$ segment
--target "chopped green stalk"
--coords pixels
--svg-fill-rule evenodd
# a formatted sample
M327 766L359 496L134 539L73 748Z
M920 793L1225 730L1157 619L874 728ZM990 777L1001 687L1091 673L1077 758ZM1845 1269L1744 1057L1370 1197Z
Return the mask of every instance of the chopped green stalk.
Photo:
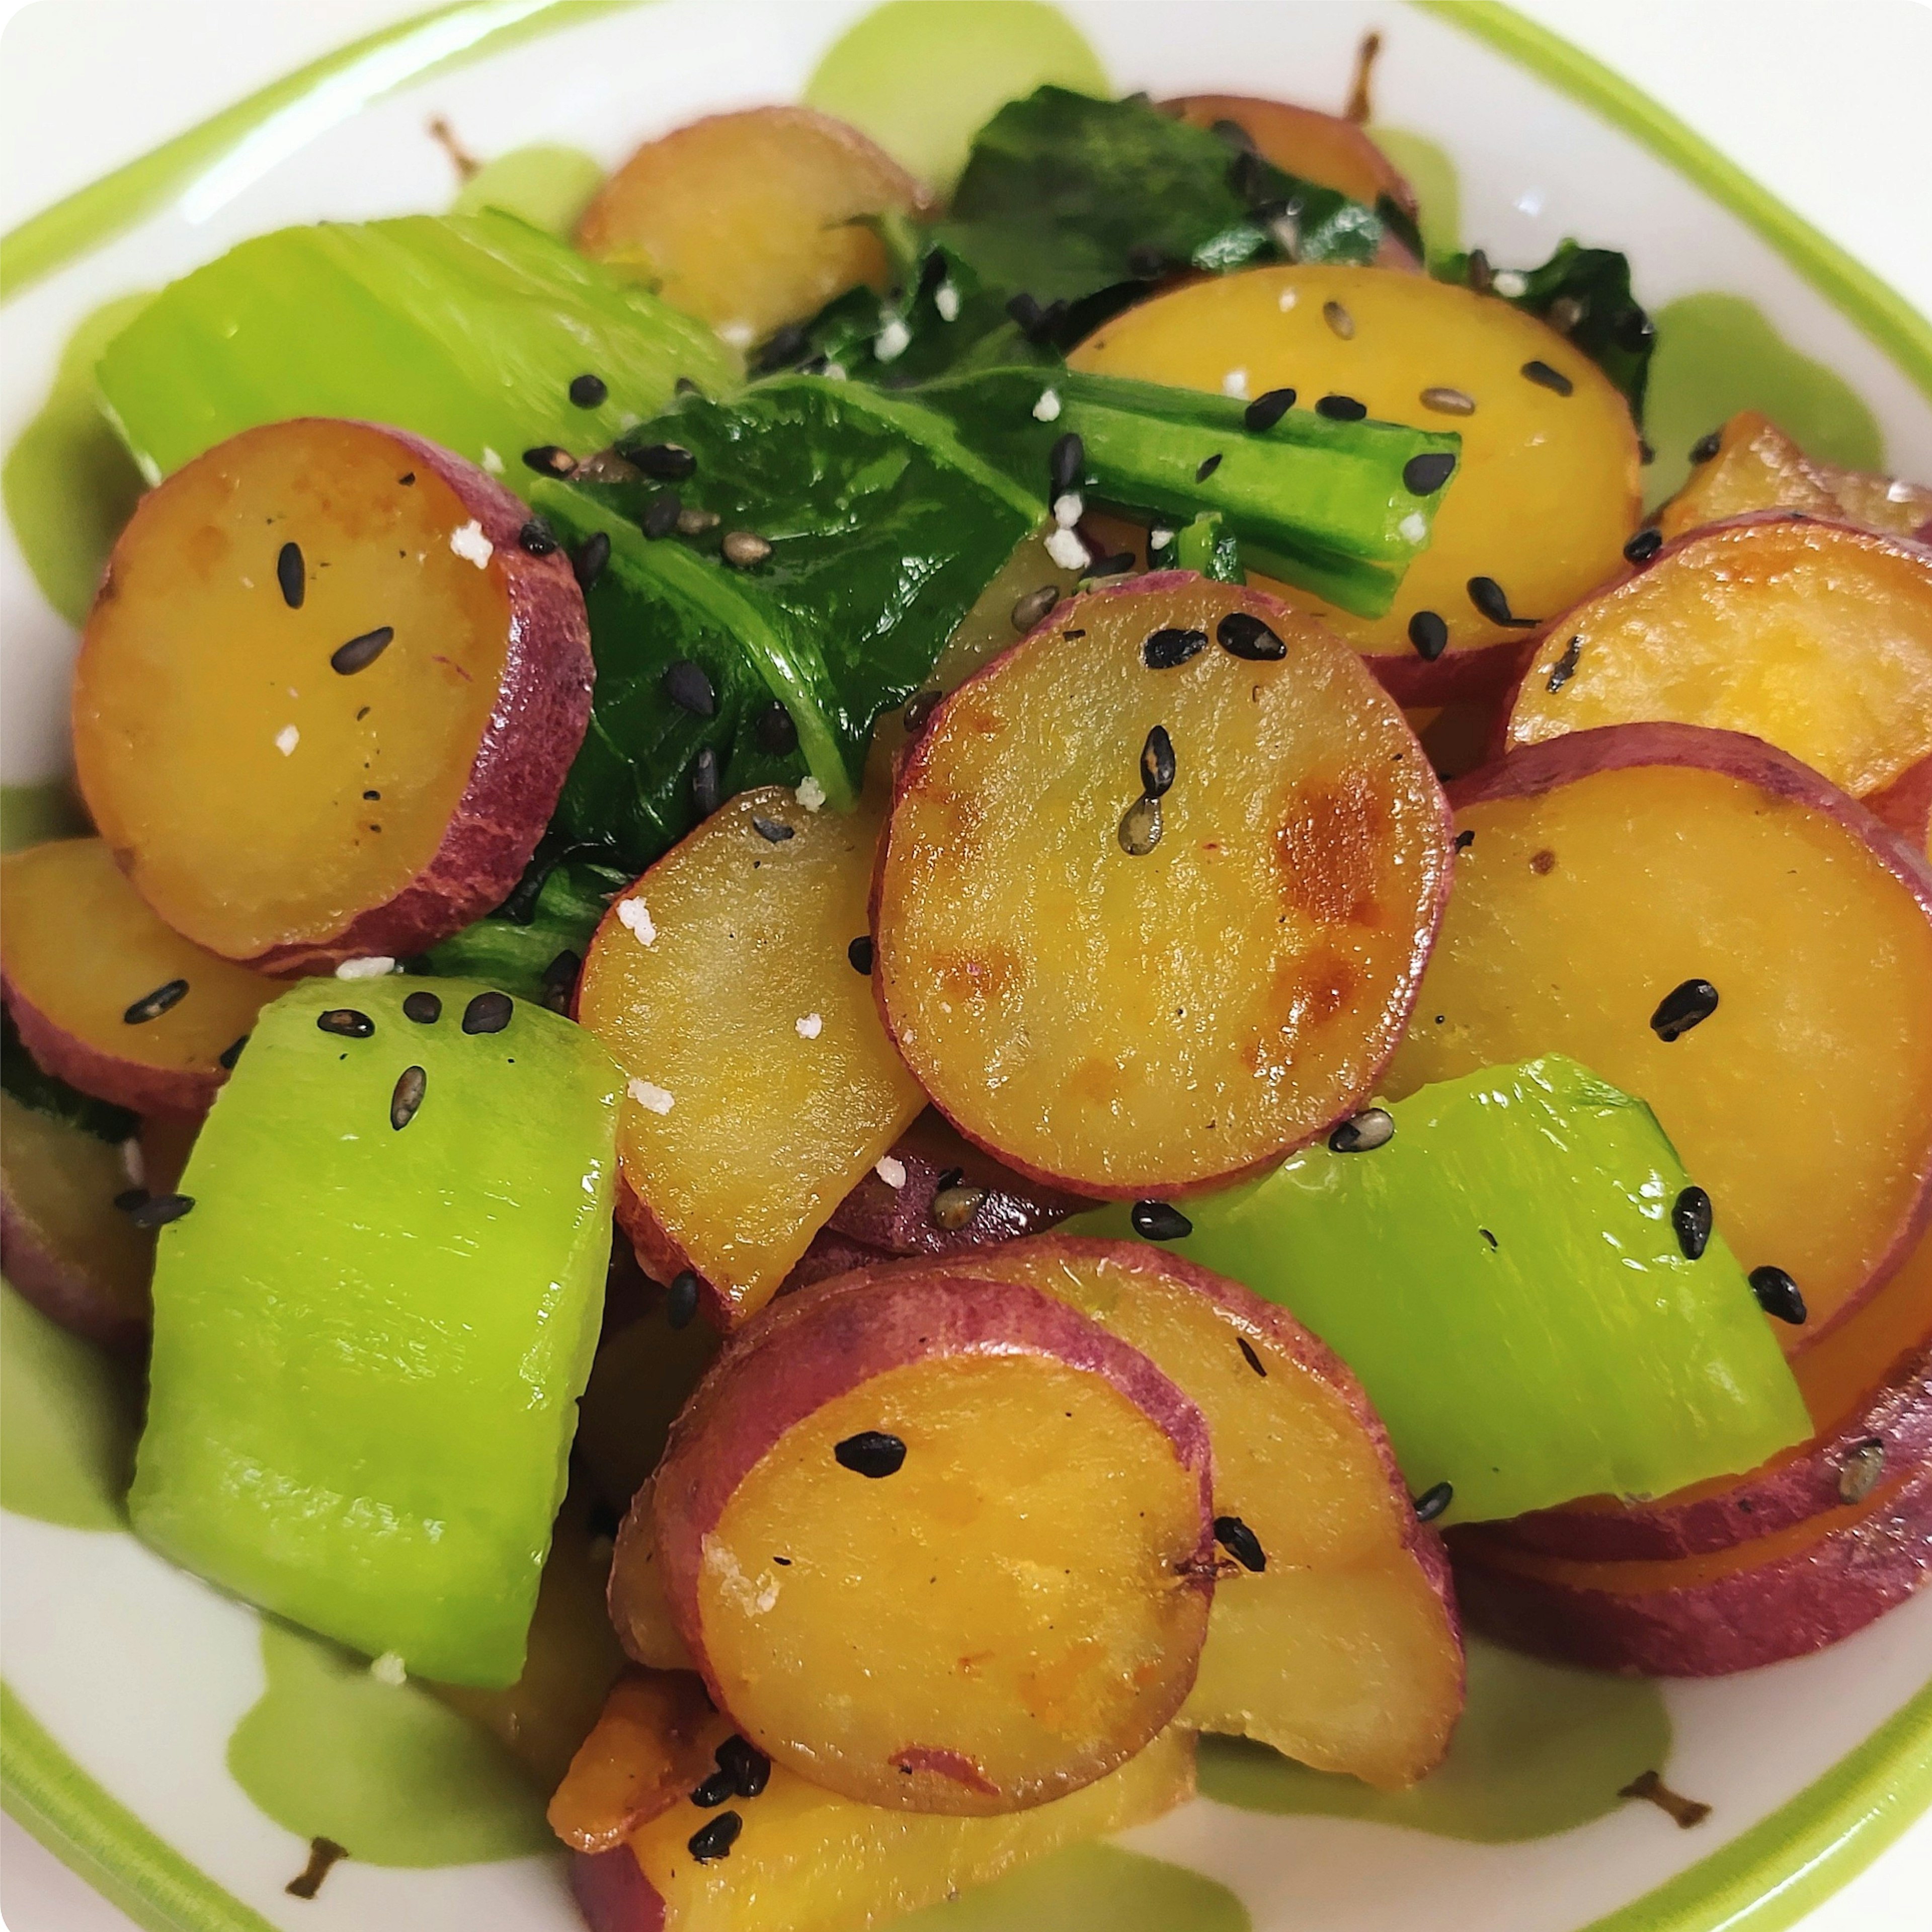
M265 1010L198 1139L180 1190L194 1204L159 1237L149 1408L129 1507L136 1531L166 1556L276 1614L423 1676L494 1687L515 1681L596 1336L610 1240L615 1124L623 1078L591 1035L550 1013L467 981L393 978L303 982Z
M437 945L415 964L435 975L477 980L560 1012L566 1010L580 965L612 896L630 883L634 874L599 861L604 848L563 848L548 836L517 890L496 910Z
M1286 1307L1335 1349L1358 1376L1385 1423L1412 1489L1453 1485L1452 1520L1501 1518L1595 1494L1646 1496L1750 1468L1811 1432L1805 1405L1744 1275L1718 1234L1691 1261L1673 1229L1672 1209L1690 1180L1647 1106L1555 1056L1426 1088L1385 1109L1394 1132L1378 1144L1378 1120L1363 1122L1364 1151L1306 1148L1262 1180L1181 1204L1193 1231L1172 1247ZM1123 1206L1067 1222L1065 1232L1126 1232Z
M493 209L461 218L422 217L284 229L251 240L169 286L106 346L98 374L110 414L151 482L245 428L303 415L360 418L406 428L517 479L525 449L554 444L579 454L602 445L664 405L680 375L710 390L730 388L738 377L733 355L706 327L578 256L561 240ZM568 400L569 382L586 372L603 380L608 398L588 410Z
M1404 480L1406 467L1418 456L1458 454L1457 435L1377 422L1334 421L1307 409L1288 409L1264 430L1246 427L1246 404L1233 398L1120 377L1022 368L941 378L909 393L919 404L947 416L962 441L1018 478L1046 478L1054 445L1070 431L1082 439L1085 497L1148 522L1178 526L1204 513L1217 513L1246 563L1364 616L1384 613L1410 561L1429 542L1434 514L1452 479L1418 494ZM1038 405L1049 389L1053 403L1042 420Z
M1197 517L1176 532L1172 548L1173 567L1191 570L1214 580L1239 584L1246 581L1238 540L1224 530L1222 518L1218 512L1208 512Z

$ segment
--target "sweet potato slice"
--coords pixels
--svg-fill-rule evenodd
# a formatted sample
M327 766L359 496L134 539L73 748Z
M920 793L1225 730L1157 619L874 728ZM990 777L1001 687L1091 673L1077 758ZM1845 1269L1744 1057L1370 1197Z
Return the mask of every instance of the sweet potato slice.
M1211 1436L1216 1523L1238 1522L1254 1541L1227 1536L1199 1673L1180 1719L1202 1730L1251 1736L1305 1762L1390 1790L1411 1784L1440 1762L1462 1702L1463 1658L1445 1556L1435 1532L1418 1525L1382 1426L1346 1366L1284 1310L1228 1278L1138 1244L1048 1234L1008 1243L971 1258L976 1276L1025 1284L1067 1303L1142 1352L1198 1405ZM1242 1548L1263 1558L1258 1571L1240 1557Z
M850 947L866 931L866 896L880 822L877 812L813 812L782 788L765 788L734 797L650 869L614 905L591 944L579 984L577 1012L632 1077L618 1141L625 1188L619 1214L647 1273L666 1282L687 1268L704 1280L713 1319L730 1327L767 1301L818 1229L921 1111L922 1096L887 1040Z
M204 1112L229 1072L223 1060L248 1034L260 1009L284 987L195 945L167 927L131 886L101 839L61 841L19 850L0 860L0 979L9 1010L37 1064L79 1090L139 1112L194 1118Z
M1748 733L1786 750L1857 799L1882 790L1932 752L1932 549L1848 527L1778 513L1697 530L1664 550L1635 576L1571 611L1547 630L1514 695L1503 735L1506 750L1601 726L1665 720Z
M964 685L941 706L902 767L874 893L878 992L899 1050L934 1102L962 1132L1024 1174L1083 1195L1126 1197L1203 1188L1268 1160L1348 1115L1370 1091L1404 1022L1445 890L1447 836L1438 784L1402 716L1351 652L1318 625L1260 593L1175 572L1148 576L1063 604L1034 633ZM1162 764L1171 750L1172 785L1154 802L1142 797L1146 760Z
M481 470L415 436L368 424L306 418L245 431L184 466L144 498L117 543L82 640L73 709L78 776L98 828L138 890L170 927L204 949L267 971L316 972L347 959L419 952L494 907L515 884L548 819L588 720L592 668L582 599L566 557L520 548L524 506Z
M689 1780L608 1851L577 1852L572 1882L592 1932L850 1932L946 1899L1066 1846L1150 1820L1194 1795L1194 1744L1190 1733L1170 1728L1117 1772L1066 1797L1022 1813L980 1818L910 1813L855 1803L748 1750L728 1718L712 1715L697 1731L708 1777ZM554 1822L608 1819L622 1802L627 1768L634 1790L664 1792L667 1761L682 1754L682 1738L650 1729L642 1694L622 1684L552 1806ZM658 1690L659 1700L688 1697L698 1687L688 1678L689 1690Z
M1904 772L1883 790L1868 796L1864 802L1876 816L1927 852L1928 860L1932 860L1932 756L1928 756Z
M1687 532L1759 511L1783 509L1848 524L1880 534L1912 538L1932 517L1932 488L1808 459L1768 418L1753 410L1733 416L1719 433L1716 451L1695 466L1683 488L1658 513L1656 523L1666 542L1673 542Z
M610 178L581 218L575 239L586 255L649 280L669 302L710 322L730 343L746 347L788 322L808 317L834 296L862 283L883 289L889 273L884 250L865 217L931 212L926 190L871 140L848 124L807 107L764 106L705 118L643 146Z
M770 1756L843 1796L896 1808L975 1814L1027 1809L1092 1784L1141 1750L1174 1716L1193 1682L1214 1586L1208 1436L1199 1411L1142 1355L1070 1308L1028 1288L924 1273L842 1293L812 1288L782 1303L718 1364L677 1422L649 1498L658 1559L674 1619L719 1706Z
M1810 1517L1785 1530L1712 1553L1662 1562L1581 1562L1524 1552L1477 1527L1450 1532L1460 1598L1472 1626L1518 1648L1600 1670L1684 1678L1720 1676L1810 1654L1854 1634L1924 1585L1932 1569L1932 1461L1887 1476L1862 1499Z
M652 1670L689 1670L694 1666L674 1618L657 1553L650 1478L640 1487L619 1528L608 1581L607 1601L610 1620L622 1649L635 1662Z
M1639 441L1623 398L1598 368L1559 334L1501 299L1390 268L1308 265L1256 270L1184 285L1108 320L1070 358L1074 367L1188 387L1255 395L1288 387L1304 408L1331 395L1354 399L1375 419L1460 434L1461 463L1436 514L1430 546L1412 564L1386 616L1363 620L1283 590L1358 646L1403 703L1437 704L1506 683L1518 665L1524 634L1622 572L1622 548L1640 517Z
M1824 1333L1904 1262L1932 1202L1932 871L1897 837L1816 773L1756 739L1682 725L1657 724L1579 733L1517 752L1450 788L1460 828L1456 890L1408 1036L1387 1076L1393 1095L1535 1052L1562 1052L1648 1103L1714 1208L1718 1225L1746 1270L1780 1268L1798 1284L1809 1319L1778 1330L1791 1352Z
M579 1851L598 1852L620 1844L640 1826L674 1806L715 1768L712 1752L730 1727L717 1718L699 1678L688 1672L629 1670L611 1687L596 1723L576 1751L548 1807L548 1820L560 1838Z

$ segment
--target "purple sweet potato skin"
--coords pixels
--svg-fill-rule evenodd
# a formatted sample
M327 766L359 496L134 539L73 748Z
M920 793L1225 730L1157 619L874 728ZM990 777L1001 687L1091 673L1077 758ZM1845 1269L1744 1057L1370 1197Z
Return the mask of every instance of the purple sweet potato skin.
M572 1856L570 1874L572 1893L591 1932L664 1932L664 1900L645 1877L628 1843L600 1852L575 1852Z

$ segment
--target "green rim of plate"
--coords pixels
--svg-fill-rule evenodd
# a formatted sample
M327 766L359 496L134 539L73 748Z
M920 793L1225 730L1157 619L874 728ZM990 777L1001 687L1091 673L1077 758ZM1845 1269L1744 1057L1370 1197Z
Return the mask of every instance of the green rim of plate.
M1932 1803L1932 1682L1811 1785L1718 1851L1580 1932L1780 1932L1862 1870ZM1760 235L1932 399L1932 326L1893 290L1757 184L1667 110L1582 51L1497 0L1409 0L1469 34L1631 136ZM4 1682L0 1682L0 1805L56 1856L149 1932L274 1932L268 1922L166 1844L76 1765ZM28 222L6 238L10 293L156 208L175 188L233 148L267 115L372 47L366 41L313 64ZM604 12L612 2L478 7L472 2L438 14L485 18L494 28L390 77L368 98L445 62Z

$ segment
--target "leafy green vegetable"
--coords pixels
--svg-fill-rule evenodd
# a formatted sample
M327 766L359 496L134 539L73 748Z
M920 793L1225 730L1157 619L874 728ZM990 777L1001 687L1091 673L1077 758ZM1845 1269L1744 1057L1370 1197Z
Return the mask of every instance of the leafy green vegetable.
M564 1011L590 940L614 894L629 884L633 874L607 862L605 849L570 844L548 833L518 886L501 906L410 963L412 970L479 980L517 997Z
M1656 331L1650 317L1634 298L1628 258L1617 251L1583 247L1567 238L1541 267L1525 271L1493 271L1481 250L1453 255L1435 262L1431 272L1437 279L1495 293L1510 304L1550 322L1600 367L1629 401L1633 416L1640 424Z
M558 238L492 209L461 218L420 218L284 229L250 241L166 288L106 347L98 374L112 417L151 481L246 428L302 415L362 418L412 430L487 466L520 472L522 451L551 442L577 452L598 448L664 405L680 375L709 389L729 388L738 376L733 356L706 326L582 259ZM590 410L569 401L568 383L584 372L603 378L608 399Z
M946 415L963 441L1013 477L1047 478L1053 447L1070 433L1080 438L1084 459L1082 488L1088 500L1123 511L1142 521L1178 526L1206 512L1217 514L1248 564L1364 616L1384 612L1410 560L1426 544L1448 478L1418 494L1405 480L1408 466L1419 458L1455 458L1461 446L1455 434L1368 422L1336 422L1306 409L1288 409L1265 429L1247 428L1247 405L1233 398L1118 377L1024 368L992 370L941 379L910 393L921 406ZM1042 420L1038 407L1048 389L1057 405Z
M1156 568L1178 568L1192 571L1210 580L1238 584L1246 582L1238 539L1226 531L1220 513L1210 512L1200 514L1178 530L1172 531L1167 544L1150 546L1150 567Z
M25 1107L58 1120L102 1141L117 1144L139 1132L139 1120L134 1113L82 1094L40 1068L21 1040L10 1012L0 1007L0 1088Z
M670 846L700 816L692 792L695 761L710 752L722 795L810 772L835 806L855 799L874 721L918 690L958 622L1046 512L1045 500L981 459L941 416L854 383L800 376L777 378L722 403L693 395L626 440L629 450L668 442L691 452L695 473L674 486L682 508L718 520L703 532L646 538L640 527L668 488L649 478L536 485L532 500L578 545L601 530L610 541L609 561L586 593L598 675L590 728L566 784L555 823L564 838L606 843L634 872ZM709 716L676 701L665 688L665 674L685 662L700 668L712 696ZM741 569L721 554L733 532L755 533L772 545L769 558Z

